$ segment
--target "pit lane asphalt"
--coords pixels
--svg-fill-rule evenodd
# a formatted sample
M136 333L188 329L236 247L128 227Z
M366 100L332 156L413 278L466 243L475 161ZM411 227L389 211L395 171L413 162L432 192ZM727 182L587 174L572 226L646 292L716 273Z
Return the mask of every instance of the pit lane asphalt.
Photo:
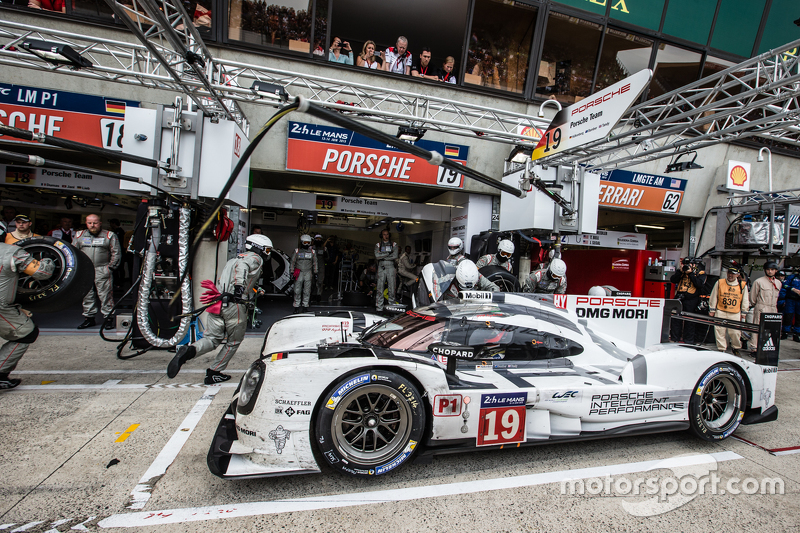
M221 480L206 468L206 455L214 431L234 391L235 384L218 389L193 428L186 417L209 395L201 380L212 353L189 362L174 381L166 378L165 367L172 354L156 350L125 362L114 357L115 344L102 342L95 334L45 331L24 357L15 376L24 380L19 389L0 393L0 471L5 477L0 490L0 531L65 532L74 527L95 530L122 525L161 531L536 531L744 531L751 530L796 531L800 525L800 454L776 455L733 438L720 443L705 443L684 432L441 456L426 464L412 463L391 474L374 479L357 480L330 473L255 480ZM613 479L658 478L658 482L690 472L699 477L711 467L722 480L781 478L784 495L704 494L678 501L674 497L659 506L652 497L625 495L625 482L599 494L562 494L562 480L572 478L594 479L617 464ZM735 435L768 449L800 446L800 343L782 342L776 401L781 413L777 422L741 427ZM151 495L141 510L128 509L132 492L158 456L170 447L175 456L165 474L152 480ZM261 346L261 334L248 336L230 366L235 383ZM670 465L650 462L683 456L690 466L665 468ZM188 435L184 446L175 451L174 438ZM717 454L718 463L707 467L708 454Z

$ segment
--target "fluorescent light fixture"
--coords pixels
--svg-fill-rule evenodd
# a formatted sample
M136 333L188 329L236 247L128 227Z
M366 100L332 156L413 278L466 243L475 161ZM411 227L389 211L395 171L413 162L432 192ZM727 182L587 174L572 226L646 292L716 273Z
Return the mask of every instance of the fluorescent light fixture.
M21 48L54 65L67 65L75 69L92 67L94 65L90 61L84 58L77 52L68 45L36 40L26 40L21 44Z
M526 162L531 160L531 156L534 148L519 145L515 145L508 157L508 161L520 164L526 163Z
M426 132L426 130L419 128L400 126L397 133L396 137L404 141L411 142L415 142L422 138Z
M287 102L289 97L289 96L284 87L279 85L260 81L254 81L250 88L255 94L263 97L276 99L282 102Z
M446 204L438 203L428 202L424 204L426 205L437 206L453 208L461 208L461 206L451 205L453 204Z
M397 199L383 198L376 197L360 196L359 198L372 200L381 201L386 201L404 203L410 203L410 201L406 200Z
M640 228L652 229L663 230L666 228L662 226L651 225L641 224L635 224L635 227Z

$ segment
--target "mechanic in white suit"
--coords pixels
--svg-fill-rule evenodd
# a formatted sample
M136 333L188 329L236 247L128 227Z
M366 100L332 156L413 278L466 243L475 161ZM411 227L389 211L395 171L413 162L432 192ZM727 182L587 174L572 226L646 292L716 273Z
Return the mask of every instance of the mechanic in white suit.
M749 308L749 297L747 283L738 279L741 269L737 266L730 266L727 270L726 279L720 278L714 286L709 299L709 316L738 321L744 321ZM715 326L715 338L718 351L726 351L729 338L732 351L736 356L741 348L741 334L739 330Z
M456 274L451 284L445 292L442 298L443 301L450 300L459 300L459 291L484 291L497 292L500 290L498 286L479 273L475 263L468 259L464 259L458 266L456 270Z
M447 260L451 264L454 266L458 266L466 257L463 253L464 247L462 239L456 237L452 237L448 242L448 250L449 254Z
M567 286L566 272L567 268L566 263L562 260L558 258L553 258L550 263L548 269L540 269L531 273L523 285L523 292L528 292L550 294L565 294Z
M475 263L477 268L480 269L486 266L500 266L510 272L512 271L511 259L515 250L513 242L507 239L503 239L498 244L498 250L496 254L488 254L483 256Z
M379 312L383 311L384 305L384 287L388 283L388 297L390 304L395 302L395 291L396 275L395 262L398 258L398 245L394 242L390 242L390 233L388 229L384 229L381 233L381 241L375 245L374 253L377 263L377 271L378 275L376 297L376 310Z
M91 260L95 268L95 287L86 294L83 301L83 315L85 320L77 329L84 329L95 325L95 316L98 310L98 298L100 302L100 310L104 318L104 329L114 328L113 319L111 313L114 306L112 279L112 272L119 264L122 257L121 246L117 236L113 231L102 230L100 216L91 214L86 217L87 229L77 232L73 241L74 246L85 253Z
M312 245L311 235L303 234L300 239L301 246L295 250L291 261L291 267L292 272L299 270L294 286L294 313L303 312L307 311L309 304L314 278L318 275L318 267L319 265L316 252Z
M223 373L244 338L247 324L247 304L253 298L255 286L260 277L263 266L271 253L272 241L263 234L254 234L247 237L245 245L246 251L227 262L220 275L216 287L223 296L220 314L208 313L203 338L190 345L179 346L174 357L169 364L167 372L169 378L174 378L178 373L182 365L193 358L211 351L216 348L227 334L227 342L219 351L214 361L206 371L205 384L211 385L229 380L231 376Z

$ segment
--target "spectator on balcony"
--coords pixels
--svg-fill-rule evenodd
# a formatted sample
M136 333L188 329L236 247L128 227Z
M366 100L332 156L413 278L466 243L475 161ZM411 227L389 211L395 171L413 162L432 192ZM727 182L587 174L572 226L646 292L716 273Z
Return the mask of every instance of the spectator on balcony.
M64 0L28 0L28 8L40 9L65 13L66 11L66 5Z
M384 71L401 74L410 75L411 69L412 58L411 54L408 50L408 41L406 37L402 36L397 38L396 46L387 48L384 54Z
M455 60L453 56L448 56L445 60L443 64L442 68L437 70L437 79L446 83L453 84L458 84L457 79L453 72Z
M418 59L412 62L411 75L415 77L419 77L432 80L437 80L438 78L430 63L431 59L431 52L429 47L423 47Z
M349 42L343 40L337 36L333 36L331 46L328 57L328 61L349 65L353 65L353 54Z
M488 53L485 53L483 59L475 65L471 73L472 75L481 76L481 84L485 86L500 88L499 72L497 64L495 63L492 55Z
M379 55L375 55L376 46L373 40L369 40L364 43L361 54L356 59L356 65L370 69L379 70L383 70L383 60Z

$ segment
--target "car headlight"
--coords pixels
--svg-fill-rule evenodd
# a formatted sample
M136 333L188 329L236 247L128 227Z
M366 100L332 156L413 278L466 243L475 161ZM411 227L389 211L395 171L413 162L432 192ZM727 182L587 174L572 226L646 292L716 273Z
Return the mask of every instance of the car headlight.
M247 371L242 379L237 406L237 412L241 414L249 414L252 410L266 372L266 368L263 362L255 361Z

